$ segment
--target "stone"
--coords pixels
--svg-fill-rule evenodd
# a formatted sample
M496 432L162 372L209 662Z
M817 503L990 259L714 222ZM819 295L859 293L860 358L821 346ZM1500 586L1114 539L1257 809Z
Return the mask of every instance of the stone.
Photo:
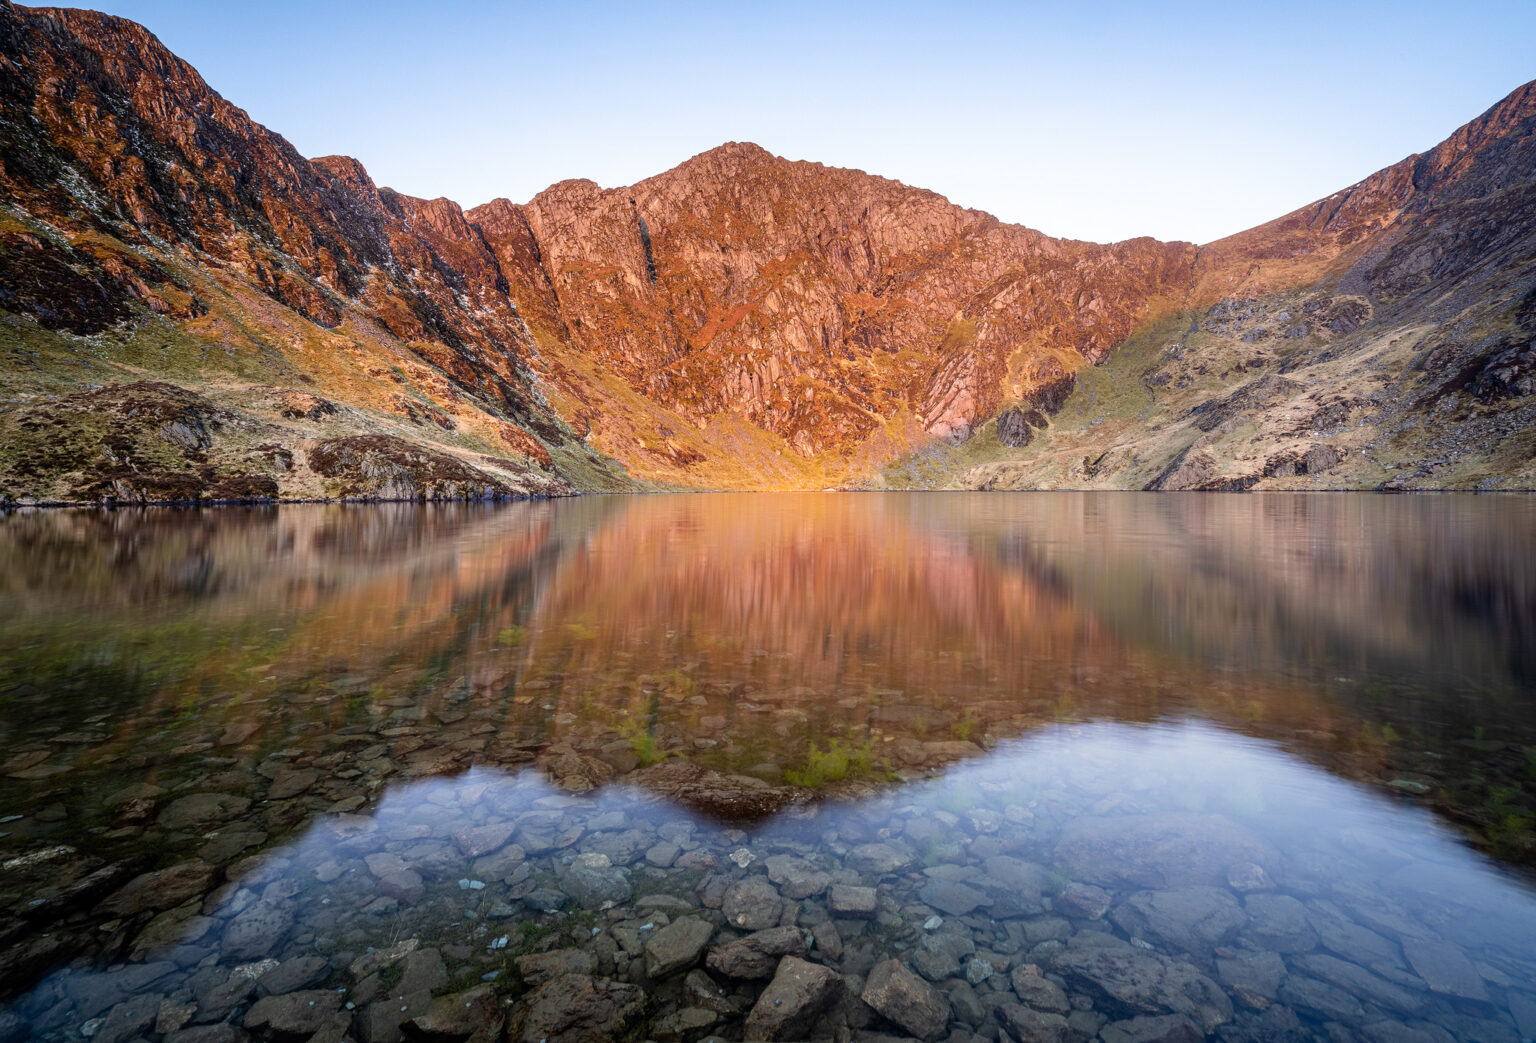
M514 962L524 983L530 987L535 987L562 975L592 975L597 969L597 958L591 951L584 949L559 949L546 952L523 955L516 958Z
M319 780L320 776L317 771L306 769L286 770L279 773L272 783L267 795L269 800L274 801L289 799L307 791Z
M841 934L835 924L830 919L814 925L810 928L815 948L819 954L832 961L837 961L842 958L844 950Z
M378 890L384 895L406 905L416 905L425 895L425 884L421 875L412 869L401 869L378 876Z
M881 1015L904 1029L920 1040L934 1041L942 1035L948 1021L949 1003L943 994L896 959L887 959L875 965L870 971L861 994L862 1000Z
M1251 862L1262 866L1275 864L1279 859L1273 848L1245 828L1220 815L1185 812L1167 812L1143 815L1109 816L1086 816L1071 820L1063 830L1055 851L1055 859L1081 880L1103 886L1127 886L1158 889L1199 884L1224 885L1227 867L1238 862Z
M1399 1013L1412 1014L1423 1008L1429 999L1426 993L1394 984L1383 979L1363 967L1325 954L1310 954L1293 958L1293 966L1324 981L1343 988L1355 996L1372 1002L1385 1009Z
M415 937L397 942L390 946L364 953L354 959L347 969L354 980L359 980L402 959L419 947L421 941Z
M1138 892L1132 895L1115 910L1112 919L1132 937L1148 937L1161 942L1168 948L1207 959L1215 947L1231 941L1248 922L1248 917L1227 889L1207 886L1197 886L1170 890ZM1304 923L1304 912L1296 902L1298 922Z
M284 901L270 902L263 900L249 907L234 918L223 933L222 948L226 960L255 960L264 957L281 941L286 937L294 922L295 914L291 903Z
M731 926L751 931L761 930L778 925L783 909L783 901L779 893L764 876L752 876L738 882L731 886L723 896L722 911Z
M1065 886L1053 897L1052 906L1055 911L1070 918L1089 920L1100 920L1111 906L1111 896L1103 889L1093 885L1074 882Z
M1402 948L1409 964L1432 991L1487 1003L1489 998L1480 975L1461 949L1450 943L1431 938L1410 936L1402 939Z
M1063 1015L1070 1013L1071 1004L1064 990L1057 984L1043 977L1039 967L1033 964L1024 964L1014 969L1010 979L1014 992L1024 1004L1036 1010Z
M294 957L283 962L257 979L257 989L263 995L279 995L307 988L320 982L329 971L329 963L325 958L316 956Z
M767 929L730 941L711 950L706 960L706 966L712 971L730 978L749 980L767 979L772 977L782 957L791 955L803 958L807 953L805 938L800 929L792 925Z
M453 841L466 858L480 858L501 849L508 843L516 828L515 823L505 822L455 830L451 835Z
M252 804L249 799L221 793L201 793L182 797L170 803L161 813L157 821L160 828L173 832L194 831L201 832L212 826L244 814Z
M622 1039L633 1035L647 1008L643 990L638 986L583 974L567 974L551 979L528 995L509 1023L507 1039L530 1043L582 1043Z
M1153 952L1112 945L1071 947L1053 956L1053 967L1067 979L1078 981L1101 996L1106 1011L1126 1015L1176 1013L1187 1014L1207 1033L1232 1020L1233 1011L1230 999L1222 989L1194 966Z
M958 976L961 972L962 962L975 953L975 946L968 934L949 931L927 934L912 952L910 957L912 968L928 980L936 982Z
M164 997L157 994L146 994L128 998L114 1006L98 1026L92 1037L98 1043L124 1043L149 1029L156 1019Z
M961 981L953 981L946 986L946 994L949 1001L952 1020L973 1029L981 1027L988 1015L988 1008L982 1003L976 991L969 983Z
M458 1043L495 1024L499 1015L499 1005L495 988L490 983L432 999L427 1009L404 1023L403 1027L409 1039L432 1043Z
M915 861L915 857L909 852L884 843L867 843L858 845L850 849L846 857L848 867L858 873L873 876L879 876L894 873L911 866Z
M1011 1039L1020 1043L1070 1043L1074 1036L1065 1018L1058 1014L1038 1012L1016 1003L1005 1003L995 1008L995 1017L1003 1032Z
M1288 975L1281 985L1278 998L1286 1004L1319 1017L1324 1020L1338 1021L1347 1024L1358 1024L1363 1017L1364 1012L1358 1000L1343 989L1303 974L1292 973Z
M1308 922L1307 910L1298 900L1287 895L1255 893L1245 897L1244 907L1250 921L1242 932L1242 939L1256 948L1290 954L1309 952L1316 947L1318 939Z
M92 913L109 918L134 916L146 911L171 909L191 899L203 896L214 881L216 869L202 860L192 860L140 875L98 904Z
M875 888L841 884L835 884L829 887L827 894L829 910L834 917L867 919L873 918L878 907L877 893Z
M678 844L668 841L660 841L645 852L645 861L650 865L660 868L667 868L672 866L682 852L681 848Z
M699 1038L721 1018L716 1011L701 1007L685 1007L656 1019L649 1027L650 1037L662 1043L678 1043Z
M1200 1029L1186 1016L1178 1014L1155 1016L1141 1016L1105 1025L1100 1031L1100 1037L1103 1043L1198 1043L1205 1038Z
M963 916L979 908L991 905L991 899L982 893L960 882L943 880L931 880L919 890L919 896L923 902L950 916Z
M1263 867L1251 862L1240 862L1229 867L1227 873L1227 882L1230 888L1239 893L1249 893L1275 889L1275 884Z
M245 1015L244 1025L247 1029L262 1030L274 1035L306 1037L320 1030L341 1007L344 996L334 990L304 990L280 996L270 996L258 1000Z
M598 853L586 853L578 856L560 880L561 889L584 908L591 910L626 902L633 895L628 872L625 868L613 866L609 856Z
M648 977L658 980L694 966L698 962L715 930L714 925L696 915L677 919L654 932L644 945L645 963Z
M228 1023L222 1023L187 1027L170 1033L164 1037L163 1043L243 1043L250 1038L242 1030Z
M822 894L831 882L831 875L818 869L809 861L794 855L773 855L764 860L769 880L776 885L783 897L793 900L801 900Z
M1239 951L1228 957L1219 957L1216 962L1218 980L1243 1004L1256 1010L1265 1010L1276 999L1280 985L1287 973L1283 960L1277 953L1270 951Z
M757 999L746 1020L743 1039L748 1040L792 1040L805 1038L813 1024L836 1000L842 991L842 979L835 970L791 956L785 956L773 978Z

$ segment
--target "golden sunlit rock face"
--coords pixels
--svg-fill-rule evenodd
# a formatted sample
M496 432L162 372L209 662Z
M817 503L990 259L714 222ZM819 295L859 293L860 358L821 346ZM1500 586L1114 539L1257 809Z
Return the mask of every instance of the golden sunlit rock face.
M1223 488L1528 481L1534 306L1529 294L1536 90L1527 85L1435 148L1269 224L1203 247L1141 239L1106 245L1055 239L866 173L780 159L751 144L729 143L626 189L562 181L521 206L501 199L472 210L380 189L350 157L308 159L218 95L138 24L89 12L22 8L0 2L0 45L10 65L0 109L0 300L7 375L22 393L3 425L2 492L13 499L503 496L665 484L721 488L880 486ZM114 401L117 431L96 430L82 384L143 382L149 376L193 396L155 409L179 413L150 427ZM1467 433L1447 442L1401 424L1427 415ZM190 442L158 430L173 421L194 432ZM316 408L286 408L295 393L315 396Z

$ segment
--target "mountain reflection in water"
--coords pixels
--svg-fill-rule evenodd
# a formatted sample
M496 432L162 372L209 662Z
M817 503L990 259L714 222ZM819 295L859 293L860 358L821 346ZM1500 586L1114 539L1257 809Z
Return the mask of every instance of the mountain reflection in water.
M602 1017L642 1019L652 1038L1066 1033L1060 1038L1310 1038L1327 1030L1368 1038L1520 1038L1536 1031L1536 909L1522 874L1535 861L1536 665L1536 504L1518 497L879 494L611 497L494 507L379 506L13 515L0 524L0 991L12 998L0 1035L204 1040L236 1035L463 1038L506 1020L512 1036L606 1035Z

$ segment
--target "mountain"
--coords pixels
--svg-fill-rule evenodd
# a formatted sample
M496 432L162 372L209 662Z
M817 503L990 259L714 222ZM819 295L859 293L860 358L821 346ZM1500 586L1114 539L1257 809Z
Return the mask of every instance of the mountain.
M878 176L778 158L751 144L727 144L626 189L562 181L522 205L501 199L473 209L382 189L349 157L308 159L220 96L140 25L94 13L0 3L0 367L0 494L12 500L133 500L557 494L583 489L952 485L973 488L1529 487L1536 483L1536 287L1536 85L1526 85L1437 147L1272 223L1206 246L1141 239L1108 245L1054 239Z

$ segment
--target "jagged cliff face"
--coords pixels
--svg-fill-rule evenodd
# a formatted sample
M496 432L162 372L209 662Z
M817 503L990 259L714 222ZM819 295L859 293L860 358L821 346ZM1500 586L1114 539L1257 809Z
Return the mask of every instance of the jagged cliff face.
M1141 239L1109 246L1053 239L877 176L778 159L754 145L728 144L627 189L564 181L521 206L501 199L472 210L379 189L355 159L308 159L223 99L139 25L89 12L19 8L0 0L0 308L11 395L0 417L4 493L15 496L164 498L261 488L263 495L452 495L632 486L636 480L719 487L782 487L865 481L895 460L934 459L926 478L975 485L1212 484L1236 477L1206 422L1289 410L1291 397L1342 387L1338 372L1291 375L1341 347L1411 327L1429 356L1390 360L1477 389L1502 417L1531 394L1529 279L1536 92L1526 87L1439 147L1283 219L1206 247ZM1143 397L1137 416L1090 418L1106 374ZM1397 373L1389 388L1350 389L1418 416L1417 376ZM1281 330L1272 316L1327 299ZM1261 433L1277 454L1296 449L1271 430Z

